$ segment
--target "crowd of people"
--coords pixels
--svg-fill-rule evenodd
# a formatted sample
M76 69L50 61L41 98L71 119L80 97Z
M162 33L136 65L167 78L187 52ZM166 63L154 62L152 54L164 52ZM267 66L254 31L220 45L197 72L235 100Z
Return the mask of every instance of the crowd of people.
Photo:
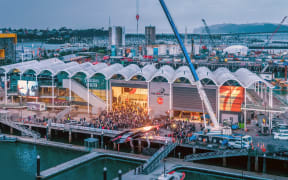
M107 112L108 111L102 111L99 117L92 119L91 123L93 127L105 129L118 130L135 128L142 127L146 125L151 125L152 122L144 108L134 103L126 103L124 104L114 104L112 110Z

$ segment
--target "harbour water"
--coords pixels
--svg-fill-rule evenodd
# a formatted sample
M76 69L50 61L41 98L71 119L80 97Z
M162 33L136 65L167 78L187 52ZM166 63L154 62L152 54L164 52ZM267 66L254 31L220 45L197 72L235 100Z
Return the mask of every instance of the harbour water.
M59 148L55 148L51 147L34 145L30 144L16 143L0 143L0 168L1 180L12 180L16 179L27 180L35 179L36 169L36 158L38 154L41 156L41 171L52 167L70 160L85 154L81 152L67 150ZM108 180L115 178L118 174L118 170L122 170L123 173L135 168L139 163L130 161L108 158L100 158L91 161L80 166L67 171L63 173L53 177L50 179L57 180L64 180L62 179L76 180L83 179L88 180L103 179L102 175L104 166L108 169Z
M6 180L12 180L16 179L27 180L35 179L36 169L36 158L38 154L41 156L41 170L47 169L59 164L80 156L85 153L75 151L71 151L63 149L33 145L29 144L15 143L0 143L0 169L1 179Z

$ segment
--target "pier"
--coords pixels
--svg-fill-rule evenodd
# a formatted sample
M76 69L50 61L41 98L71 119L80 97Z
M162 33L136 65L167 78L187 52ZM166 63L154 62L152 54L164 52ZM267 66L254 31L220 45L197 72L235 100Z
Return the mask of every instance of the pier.
M60 173L72 168L80 165L102 155L104 154L102 154L97 152L93 152L88 154L87 154L72 160L56 166L49 169L45 170L41 172L40 173L40 179L46 179L46 178L54 176Z

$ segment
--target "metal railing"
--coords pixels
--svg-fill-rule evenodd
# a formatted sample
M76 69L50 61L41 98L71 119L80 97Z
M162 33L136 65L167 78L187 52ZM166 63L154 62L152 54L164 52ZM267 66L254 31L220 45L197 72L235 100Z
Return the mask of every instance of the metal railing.
M76 81L75 80L71 80L71 90L84 100L87 102L88 102L88 98L87 95L88 89L84 87ZM103 107L101 108L105 109L106 105L105 101L104 101L100 98L93 94L94 93L89 92L89 103L95 107ZM69 89L69 79L63 79L63 87Z
M164 159L178 144L176 143L171 143L166 145L165 145L160 148L144 165L143 172L144 174L148 174L154 170L160 163L160 161Z
M248 155L248 150L244 149L239 149L241 150L228 150L222 151L210 152L206 153L192 154L185 156L184 161L192 161L199 160L210 159L217 158L228 157L239 156Z
M25 135L30 136L37 139L41 137L40 135L41 134L30 129L25 127L26 126L21 126L12 121L10 121L6 119L2 118L1 120L0 118L0 122L15 129L16 129L21 132Z

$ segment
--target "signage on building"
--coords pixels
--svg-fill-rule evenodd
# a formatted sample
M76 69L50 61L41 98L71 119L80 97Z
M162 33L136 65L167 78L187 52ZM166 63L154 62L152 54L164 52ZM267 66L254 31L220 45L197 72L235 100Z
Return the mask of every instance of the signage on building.
M220 110L223 111L241 112L241 107L244 100L244 89L243 87L233 86L222 86L220 89Z
M170 103L169 99L170 97L170 88L169 83L159 82L151 82L150 85L149 100L151 112L151 115L155 117L162 115L167 115L166 112L169 111L169 107Z

